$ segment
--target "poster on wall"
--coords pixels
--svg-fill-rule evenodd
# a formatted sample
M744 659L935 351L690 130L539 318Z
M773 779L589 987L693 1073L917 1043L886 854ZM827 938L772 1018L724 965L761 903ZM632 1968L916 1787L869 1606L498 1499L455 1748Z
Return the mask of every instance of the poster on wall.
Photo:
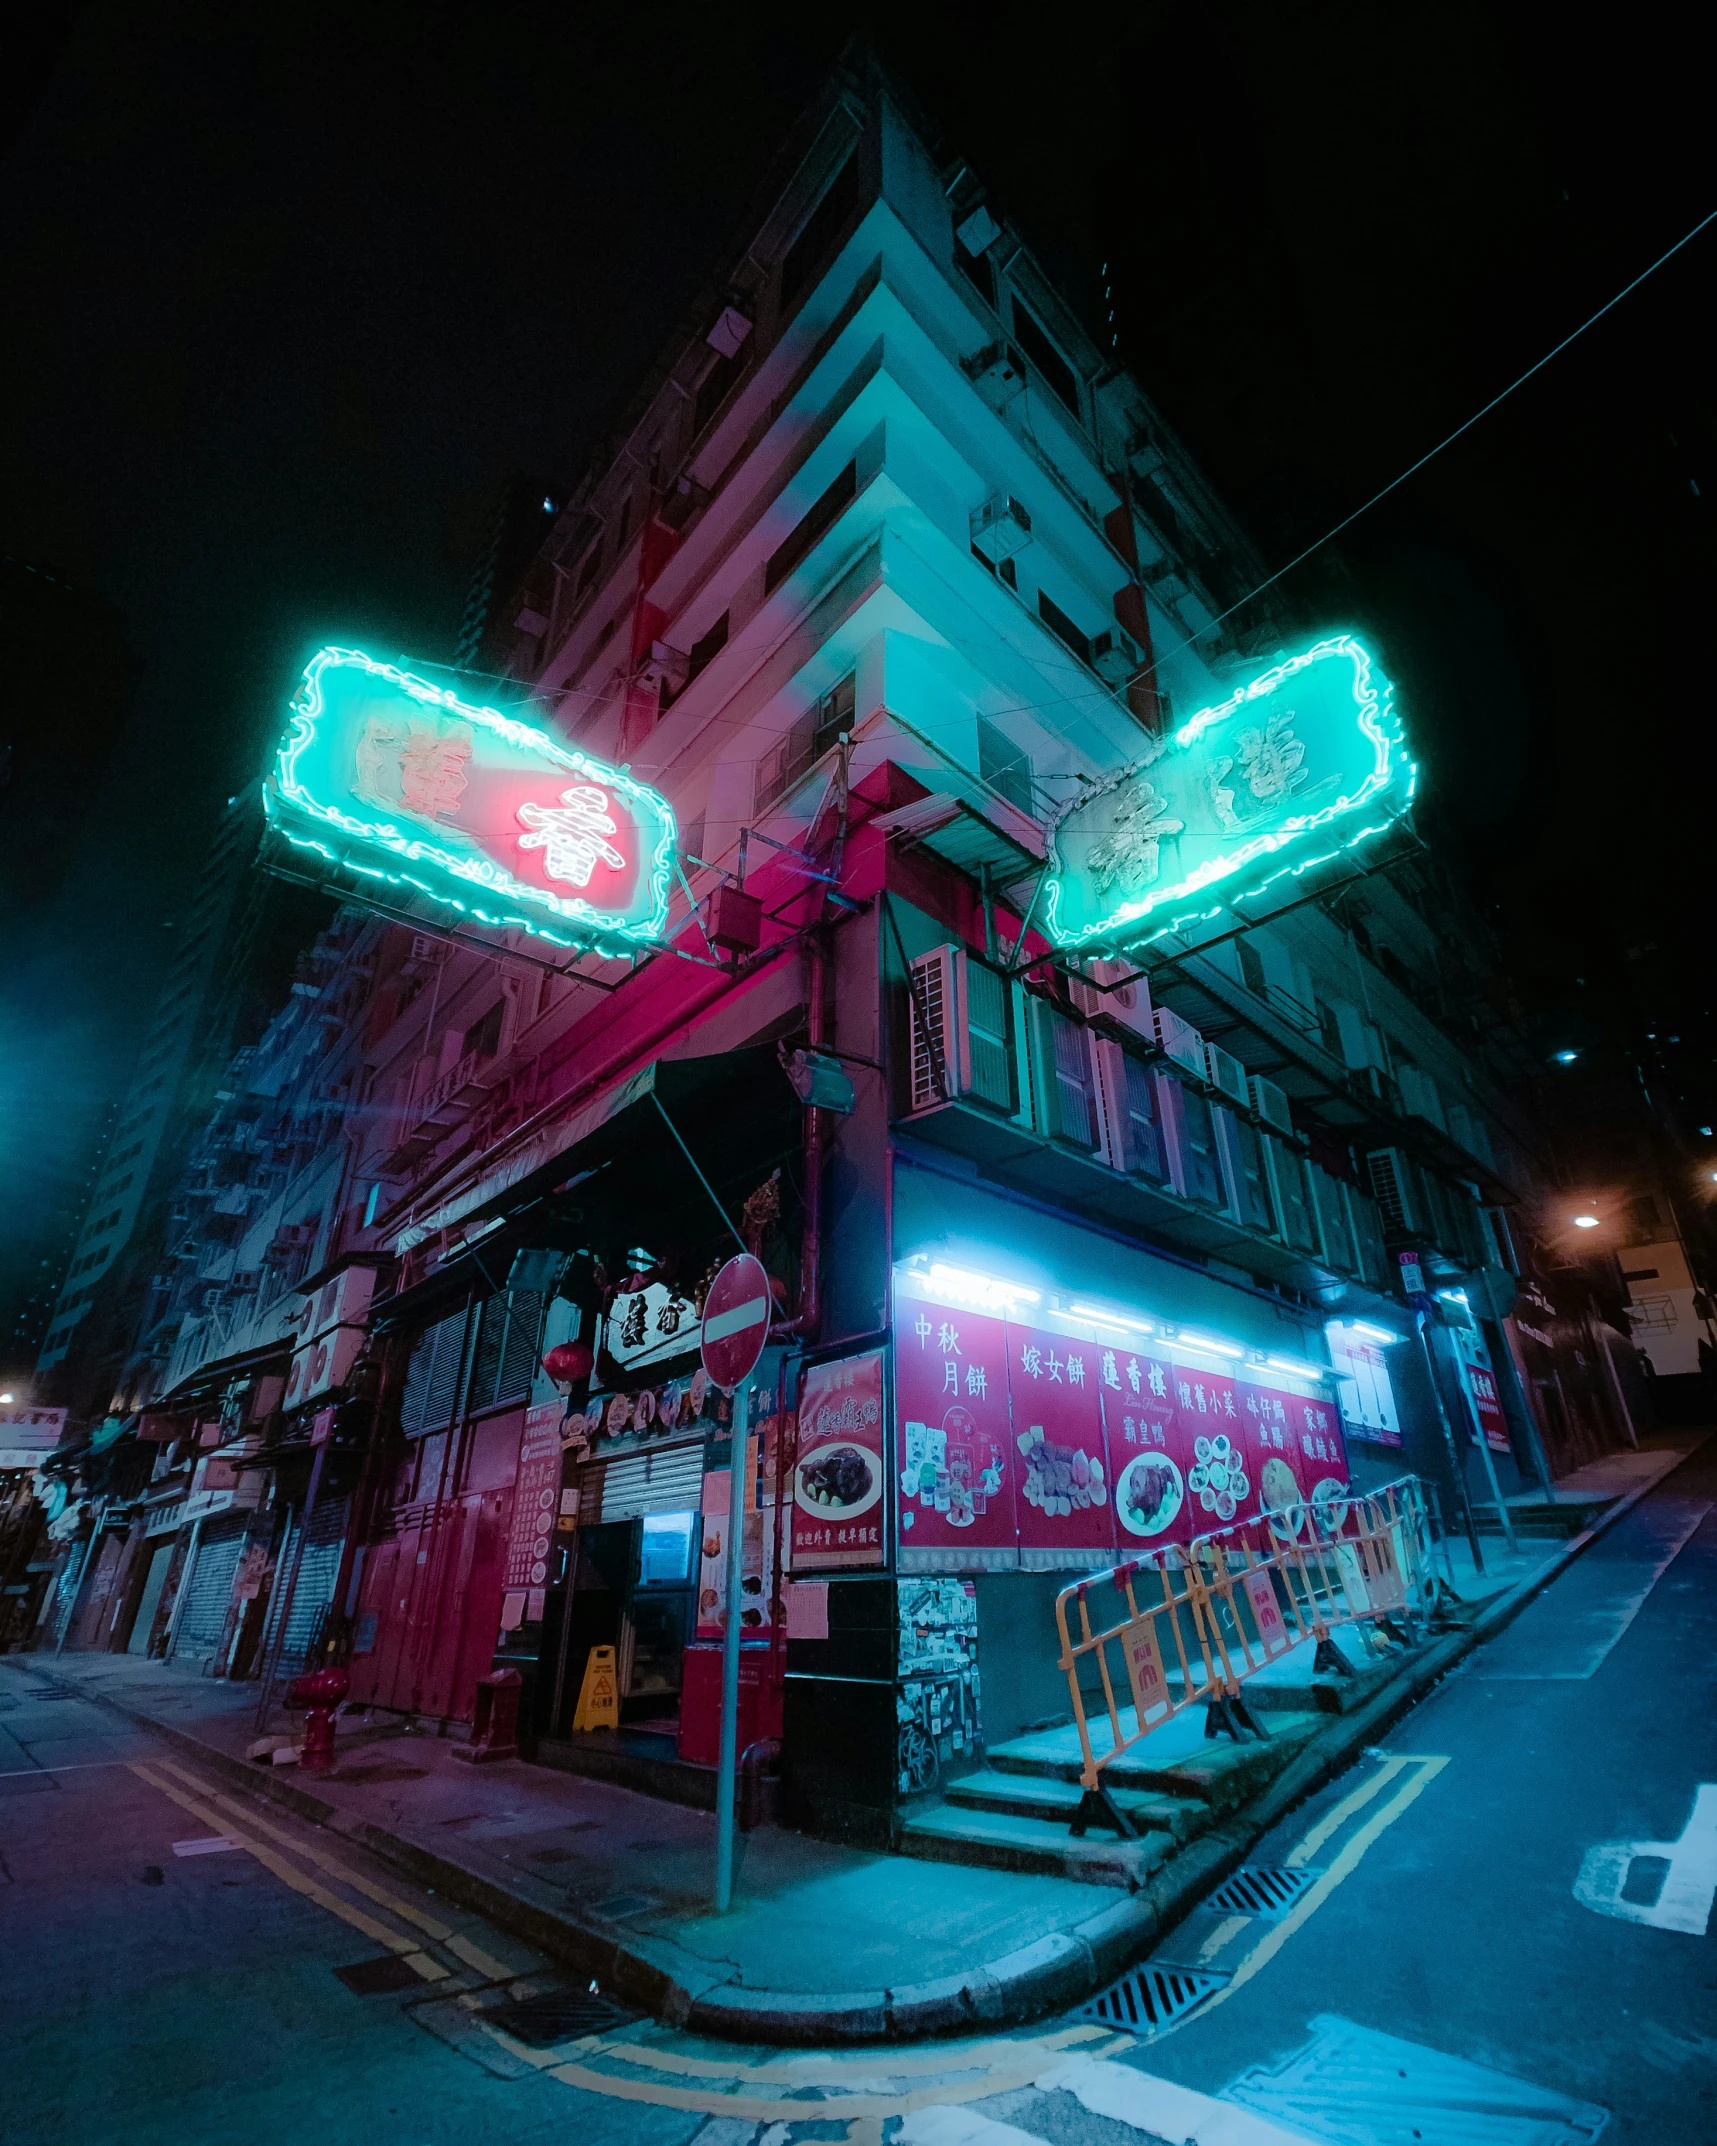
M913 1276L897 1273L895 1339L896 1410L899 1427L899 1553L901 1569L951 1572L1013 1568L1018 1564L1014 1493L1019 1457L1013 1446L1009 1399L1009 1328L1001 1317L936 1302L922 1292Z
M1115 1505L1102 1398L1105 1362L1115 1373L1115 1353L1079 1333L1047 1321L1029 1325L1010 1318L1007 1322L1008 1375L1014 1448L1018 1458L1014 1510L1022 1569L1032 1570L1087 1569L1110 1558L1115 1546Z
M1182 1449L1191 1448L1186 1473L1193 1535L1202 1535L1257 1514L1258 1487L1247 1450L1246 1421L1235 1375L1210 1368L1206 1358L1176 1354L1173 1359L1173 1379Z
M509 1530L503 1586L508 1591L540 1589L547 1583L549 1553L559 1507L562 1469L561 1424L564 1403L558 1400L526 1409Z
M1300 1504L1338 1505L1347 1488L1349 1474L1338 1407L1323 1393L1260 1381L1242 1383L1242 1406L1247 1418L1247 1447L1250 1468L1257 1481L1260 1508L1265 1515L1283 1512ZM1272 1526L1288 1538L1304 1531L1305 1515Z
M1478 1426L1490 1450L1503 1453L1511 1452L1511 1443L1496 1381L1483 1335L1476 1326L1450 1328L1456 1356ZM1469 1436L1474 1444L1478 1440L1469 1427Z
M1104 1350L1100 1360L1101 1386L1113 1480L1118 1548L1126 1554L1187 1542L1192 1531L1193 1508L1187 1487L1192 1447L1183 1441L1175 1397L1172 1361L1165 1355L1144 1349Z
M799 1401L799 1448L794 1472L790 1566L792 1571L876 1568L885 1564L886 1468L883 1428L884 1351L875 1349L809 1367L805 1373Z
M741 1570L742 1624L747 1636L756 1636L771 1624L775 1571L773 1468L775 1419L770 1419L750 1440L747 1510L744 1514ZM705 1470L700 1497L700 1553L696 1629L698 1639L720 1639L727 1626L727 1569L732 1477L731 1465Z
M1385 1329L1364 1330L1349 1322L1333 1320L1326 1323L1325 1333L1333 1368L1337 1374L1339 1406L1348 1433L1379 1444L1400 1447L1403 1441L1386 1354L1392 1342Z

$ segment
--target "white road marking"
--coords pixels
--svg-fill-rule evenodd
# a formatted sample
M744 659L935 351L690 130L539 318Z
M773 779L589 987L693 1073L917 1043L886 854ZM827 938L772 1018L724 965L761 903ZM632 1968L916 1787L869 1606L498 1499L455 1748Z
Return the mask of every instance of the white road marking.
M1717 1893L1717 1785L1699 1785L1688 1824L1677 1841L1638 1841L1603 1843L1588 1849L1573 1887L1574 1899L1594 1913L1666 1930L1703 1937ZM1669 1866L1656 1902L1649 1906L1627 1901L1622 1896L1634 1860L1643 1857L1667 1859Z
M115 1759L110 1761L88 1762L76 1762L60 1765L8 1770L0 1773L0 1778L20 1778L37 1774L51 1774L75 1770L95 1770L100 1768L129 1765L129 1760Z
M1542 1620L1529 1611L1504 1637L1476 1655L1473 1675L1491 1681L1544 1681L1585 1680L1593 1677L1637 1617L1658 1581L1712 1509L1711 1501L1687 1504L1665 1500L1651 1512L1650 1520L1637 1516L1647 1530L1661 1516L1669 1530L1654 1545L1648 1540L1645 1553L1587 1571L1613 1570L1618 1583L1631 1579L1637 1582L1627 1593L1586 1609L1572 1608L1573 1594L1559 1598L1555 1590L1541 1598Z
M896 2133L897 2146L1046 2146L1036 2135L961 2106L944 2104L917 2110L904 2117Z
M242 1850L246 1844L230 1836L215 1835L195 1838L172 1843L172 1853L181 1858Z
M1129 2066L1078 2055L1040 2076L1035 2083L1041 2091L1069 2091L1087 2111L1172 2142L1196 2142L1196 2146L1305 2146L1303 2133L1288 2131L1253 2112ZM973 2138L969 2146L1012 2146L1023 2134L1010 2131L1008 2139ZM924 2136L920 2146L968 2146L964 2139Z

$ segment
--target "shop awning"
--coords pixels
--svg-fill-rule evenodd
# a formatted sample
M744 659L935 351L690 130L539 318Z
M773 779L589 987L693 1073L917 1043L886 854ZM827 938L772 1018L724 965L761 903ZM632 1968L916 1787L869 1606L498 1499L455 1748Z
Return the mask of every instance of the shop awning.
M657 1059L523 1140L434 1207L394 1241L401 1254L435 1232L464 1228L471 1261L483 1260L490 1284L498 1282L510 1257L510 1241L496 1224L504 1223L554 1192L585 1182L618 1161L647 1162L653 1177L667 1180L690 1201L708 1201L662 1119L664 1110L712 1183L746 1168L760 1171L798 1137L802 1107L771 1045L747 1047L713 1056ZM376 1306L378 1316L389 1325L444 1289L449 1269L463 1263L466 1245L451 1248L436 1272L407 1291Z

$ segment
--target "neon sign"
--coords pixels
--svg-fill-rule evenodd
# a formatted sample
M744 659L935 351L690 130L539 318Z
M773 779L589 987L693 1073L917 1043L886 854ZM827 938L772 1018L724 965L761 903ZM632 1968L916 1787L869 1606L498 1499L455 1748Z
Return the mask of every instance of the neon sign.
M1046 933L1057 946L1076 948L1126 944L1172 932L1288 872L1299 873L1381 832L1408 807L1416 779L1388 681L1361 642L1346 634L1329 637L1257 676L1220 704L1194 714L1150 759L1135 764L1065 807L1051 827L1044 913Z
M266 794L268 815L284 836L362 875L386 879L488 925L526 930L562 945L622 954L661 938L666 922L677 832L670 806L655 790L542 730L351 649L326 648L308 665Z

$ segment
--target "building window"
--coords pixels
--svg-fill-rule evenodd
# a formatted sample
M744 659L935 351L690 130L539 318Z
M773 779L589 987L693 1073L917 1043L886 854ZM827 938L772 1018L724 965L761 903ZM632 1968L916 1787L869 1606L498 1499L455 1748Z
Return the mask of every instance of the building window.
M1262 959L1257 949L1246 936L1242 936L1235 942L1243 980L1246 988L1258 998L1266 997L1266 980Z
M587 554L579 571L575 587L575 598L580 599L586 595L595 583L599 575L602 561L602 544L599 537Z
M790 306L812 279L857 206L862 184L861 159L856 153L850 156L807 220L782 261L781 298L783 308Z
M504 1011L504 1001L496 1001L480 1019L465 1031L462 1056L493 1057L499 1049Z
M855 703L856 678L850 675L793 723L785 737L760 761L755 802L759 810L783 796L824 754L835 746L842 731L850 731Z
M702 863L705 835L706 815L701 811L682 829L681 852L685 865L690 866Z
M765 567L765 593L772 593L808 555L856 495L856 463L849 462L770 557Z
M1032 766L1029 756L1012 742L996 725L980 715L976 720L980 779L1019 812L1029 817L1033 815Z
M701 436L723 405L745 369L747 344L728 356L719 356L704 375L695 392L692 417L692 436L694 440Z
M1065 645L1083 661L1090 660L1090 646L1088 638L1075 623L1041 588L1038 594L1038 612L1041 620Z
M1077 375L1031 312L1025 308L1016 295L1012 307L1013 328L1020 346L1055 394L1076 417L1080 414L1079 384Z
M693 643L688 656L687 682L688 686L726 645L729 631L729 613L724 612L701 638Z
M996 302L994 273L988 254L974 255L966 250L964 245L956 241L954 253L955 262L992 311Z

